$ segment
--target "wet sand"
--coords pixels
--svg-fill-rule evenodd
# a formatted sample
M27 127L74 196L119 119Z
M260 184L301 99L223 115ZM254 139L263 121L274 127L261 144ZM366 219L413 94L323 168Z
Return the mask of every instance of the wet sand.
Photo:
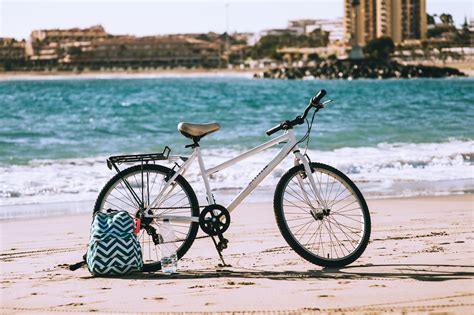
M241 205L232 215L233 222L226 236L230 242L224 256L230 267L218 267L220 262L210 239L198 239L180 263L179 274L165 275L160 272L137 274L121 278L93 278L85 267L71 273L64 265L79 261L86 248L91 215L79 215L46 219L1 221L1 270L2 274L1 313L64 313L99 312L112 313L179 312L225 312L282 311L286 313L379 312L440 312L471 313L474 308L474 195L368 200L372 221L371 242L362 257L347 268L335 269L324 269L303 260L288 247L278 230L270 203L249 203Z

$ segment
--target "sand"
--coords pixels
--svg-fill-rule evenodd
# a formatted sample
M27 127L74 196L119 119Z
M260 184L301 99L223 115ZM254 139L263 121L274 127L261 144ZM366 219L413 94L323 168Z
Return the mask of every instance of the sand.
M361 258L347 268L335 269L324 269L303 260L288 247L279 232L269 203L245 203L232 213L233 222L226 236L230 241L229 247L224 253L226 262L233 267L219 267L219 260L209 238L197 240L186 256L180 262L180 273L175 275L166 275L159 272L133 275L122 278L93 278L85 267L71 273L64 265L78 261L85 251L91 215L81 215L43 219L0 222L1 236L1 269L2 275L1 314L19 313L80 312L132 313L193 311L198 312L285 311L285 313L338 312L442 312L471 313L474 308L474 254L473 231L474 195L374 200L368 201L373 223L373 231L370 244Z
M230 77L245 77L249 78L253 77L253 74L262 71L262 69L200 69L193 69L178 68L174 69L133 70L101 71L85 71L81 72L63 71L14 71L4 72L0 71L0 81L7 80L46 80L50 79L54 80L81 79L100 79L123 78L155 78L178 77L219 77L223 76Z

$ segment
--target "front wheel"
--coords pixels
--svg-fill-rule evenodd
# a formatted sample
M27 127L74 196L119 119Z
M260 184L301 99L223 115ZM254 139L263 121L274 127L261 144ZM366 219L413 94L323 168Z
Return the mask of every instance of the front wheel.
M341 267L351 263L358 259L364 251L369 241L371 227L370 216L366 202L356 185L346 176L341 172L330 166L318 163L311 163L312 174L317 190L313 190L303 165L298 165L292 168L282 177L277 186L274 197L274 211L279 228L283 236L292 249L305 259L315 264L326 267Z

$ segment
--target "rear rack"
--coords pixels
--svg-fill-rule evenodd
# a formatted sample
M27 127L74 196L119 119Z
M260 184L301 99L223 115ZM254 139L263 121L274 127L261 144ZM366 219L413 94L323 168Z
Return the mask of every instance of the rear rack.
M147 163L151 161L162 160L167 160L171 151L171 149L167 145L161 153L140 154L136 155L128 155L112 156L107 159L107 164L108 168L112 170L112 166L116 169L116 164L121 165L119 164L126 163L132 163L139 162L142 164Z

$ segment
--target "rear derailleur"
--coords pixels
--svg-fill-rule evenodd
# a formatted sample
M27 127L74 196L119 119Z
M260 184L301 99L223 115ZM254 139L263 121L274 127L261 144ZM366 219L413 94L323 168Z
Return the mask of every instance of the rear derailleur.
M224 266L228 266L225 262L222 255L222 251L227 248L228 240L224 238L223 233L229 228L230 224L230 215L228 210L224 206L216 204L212 204L205 207L200 214L199 218L199 222L200 226L204 233L205 233L211 237L221 260ZM215 236L217 236L219 241L216 241Z

